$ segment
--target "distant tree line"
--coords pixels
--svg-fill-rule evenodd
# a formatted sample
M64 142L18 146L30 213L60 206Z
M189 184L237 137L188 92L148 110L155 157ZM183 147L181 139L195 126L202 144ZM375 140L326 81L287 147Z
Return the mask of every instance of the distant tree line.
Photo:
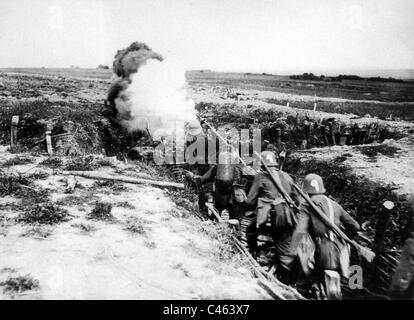
M304 73L301 75L290 75L289 78L295 80L321 81L331 81L354 80L364 80L380 82L387 82L404 83L405 81L400 79L396 79L391 77L386 78L378 77L362 77L355 75L340 75L333 77L327 77L323 75L318 76L313 74L314 73Z

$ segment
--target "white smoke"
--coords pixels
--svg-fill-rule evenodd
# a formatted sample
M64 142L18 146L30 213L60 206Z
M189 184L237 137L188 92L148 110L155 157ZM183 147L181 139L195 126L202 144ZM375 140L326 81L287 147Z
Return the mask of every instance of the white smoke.
M131 75L131 82L127 89L122 92L115 102L118 110L123 117L123 124L131 131L148 131L151 136L156 140L158 136L164 136L173 135L177 123L182 123L196 120L194 105L194 101L187 96L187 86L185 76L185 71L177 65L167 60L161 61L150 59L144 65L140 67L138 72Z

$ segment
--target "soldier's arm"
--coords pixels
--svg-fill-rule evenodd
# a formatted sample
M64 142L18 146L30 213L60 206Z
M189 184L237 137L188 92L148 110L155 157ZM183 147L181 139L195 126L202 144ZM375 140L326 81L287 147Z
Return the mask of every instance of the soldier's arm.
M249 193L247 197L246 203L248 206L252 206L255 205L260 191L261 185L261 179L259 174L255 176L253 183L250 189Z
M339 204L337 204L339 209L341 212L340 216L340 220L345 229L348 236L352 238L356 236L358 231L360 230L360 226L358 222L353 218L352 218L350 214L343 209Z
M216 175L217 166L215 165L214 165L209 168L209 169L204 175L199 178L200 183L203 184L214 181L214 179Z

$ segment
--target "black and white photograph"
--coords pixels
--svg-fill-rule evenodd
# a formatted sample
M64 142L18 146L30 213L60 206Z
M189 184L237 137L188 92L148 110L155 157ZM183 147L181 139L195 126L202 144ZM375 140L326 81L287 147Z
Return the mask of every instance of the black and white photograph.
M414 0L87 0L0 0L0 300L150 300L159 304L151 311L159 318L179 318L253 316L256 303L269 303L273 300L414 300Z

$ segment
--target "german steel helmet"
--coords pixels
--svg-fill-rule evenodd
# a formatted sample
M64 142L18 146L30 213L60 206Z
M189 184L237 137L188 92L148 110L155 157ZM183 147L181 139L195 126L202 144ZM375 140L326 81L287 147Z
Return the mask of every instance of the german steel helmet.
M261 154L263 161L266 165L270 167L273 166L277 166L279 165L276 157L275 153L271 151L263 151Z
M198 135L202 132L202 128L200 124L197 120L192 120L188 122L188 133L194 136Z
M309 174L304 177L303 191L309 194L322 194L326 192L322 178L319 175L315 174Z

